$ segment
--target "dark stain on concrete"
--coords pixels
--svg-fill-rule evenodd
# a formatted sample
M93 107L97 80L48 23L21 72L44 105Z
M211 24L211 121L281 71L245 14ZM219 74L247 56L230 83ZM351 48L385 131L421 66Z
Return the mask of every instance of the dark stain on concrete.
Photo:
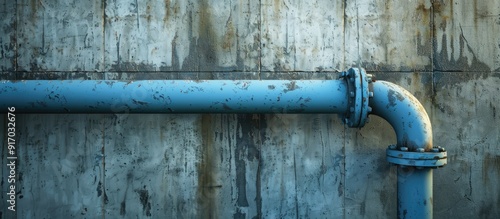
M9 43L5 42L2 41L2 38L0 38L0 60L5 60L5 62L10 62L10 66L8 66L0 65L0 70L3 71L14 71L16 70L17 60L18 55L17 54L17 42L16 31L17 21L14 16L10 20L10 24L2 28L3 32L10 35L9 38L10 38ZM15 3L12 7L15 9L17 6Z
M232 12L226 23L226 29L223 40L222 45L222 49L227 52L230 52L232 48L233 50L235 47L236 29L233 23L232 18Z
M124 216L126 213L126 202L124 199L120 204L120 215Z
M435 41L434 42L434 70L441 71L464 72L490 72L491 70L489 66L478 59L472 48L467 41L463 33L459 36L453 36L459 38L459 48L451 48L451 50L467 50L474 55L473 56L471 64L469 65L469 61L467 57L461 55L456 61L453 57L448 58L447 38L446 35L442 35L442 39L438 39L437 36L434 36ZM442 49L439 53L436 48L438 48L437 43L438 40L441 40ZM480 73L478 76L474 77L477 78L482 75Z
M197 191L198 217L214 218L218 215L217 206L217 198L216 189L222 187L215 184L217 183L214 175L216 171L216 166L215 161L218 155L214 145L214 136L215 134L212 127L212 115L204 114L200 122L202 139L201 157L200 157L197 169L198 169L198 184Z
M235 213L233 214L233 218L236 219L245 219L247 218L245 213L241 212L241 210L237 209Z
M246 172L247 170L246 161L258 161L256 183L255 181L256 192L254 200L255 200L257 208L257 218L262 215L261 208L262 210L261 184L260 173L262 164L262 160L260 158L260 146L266 138L266 134L265 132L267 125L265 116L260 114L245 114L243 115L238 115L238 127L241 127L241 131L242 135L236 137L235 161L236 167L236 183L238 195L237 201L237 205L241 207L248 207L248 195L246 192L246 186L250 183L246 178Z
M378 193L379 193L379 200L383 207L383 210L386 214L386 218L395 218L395 215L392 215L396 212L393 212L393 214L390 213L392 212L391 210L393 206L391 202L393 202L393 200L396 200L396 196L391 193L392 191L384 186Z
M432 35L433 31L431 31L433 27L432 18L433 14L432 13L432 7L426 8L424 3L418 6L416 15L415 20L423 24L428 24L428 29L423 30L427 32L422 32L417 28L415 28L416 33L416 38L415 40L417 48L417 55L423 56L427 56L429 59L429 64L425 66L422 66L423 68L416 66L419 70L426 70L424 71L432 70L432 60L431 62L432 56ZM425 42L423 45L421 43L422 41Z
M496 114L497 110L495 106L491 101L490 103L490 107L492 111L493 120L494 119L496 119Z
M257 173L257 178L255 183L256 189L256 197L250 200L255 200L257 207L257 215L261 215L262 201L261 195L260 172L261 163L260 156L260 146L265 138L265 130L267 125L263 115L241 114L243 115L238 115L238 128L241 128L241 136L237 135L236 139L235 160L236 176L237 206L242 207L248 207L249 203L247 191L247 187L250 183L246 177L247 166L247 162L252 161L258 161Z
M114 63L118 66L121 66L120 48L121 35L120 33L117 37L115 33L115 38L117 38L116 46L117 50L116 53L117 51L117 61ZM113 65L112 64L112 69L116 68Z
M143 207L143 212L145 216L151 217L151 204L148 190L146 190L145 188L143 189L136 190L137 195L138 194L140 202Z
M15 73L18 80L77 80L81 79L82 80L103 80L104 78L104 74L100 73L90 72L77 72L79 71L71 72L56 72L47 71L43 72L17 72Z
M198 38L194 37L192 32L188 34L191 40L190 44L189 55L185 59L183 65L179 67L183 70L191 70L198 71L202 70L206 71L221 70L217 68L218 64L218 58L216 55L217 47L219 44L213 23L213 16L212 7L208 1L202 0L197 12L190 12L190 22L191 26L194 22L198 22ZM193 19L195 13L197 13L199 18L197 21ZM189 28L191 32L193 28Z
M260 143L261 145L260 139L264 139L264 133L258 131L266 127L265 119L260 115L247 114L245 115L241 115L238 117L238 121L241 126L243 135L240 139L242 143L246 145L247 151L247 160L252 161L255 159L259 159L260 155ZM245 132L247 135L249 136L245 136ZM249 137L251 138L244 138Z
M111 65L111 70L114 71L122 71L126 72L135 71L143 71L141 72L148 71L155 71L157 70L157 66L156 66L153 64L142 63L138 63L126 61L124 62L120 60L122 59L118 59L118 61L115 61L115 63ZM162 68L161 66L158 68Z
M488 79L488 77L496 75L493 73L487 72L481 71L483 72L435 72L434 75L434 79L433 84L434 82L435 91L438 90L443 89L447 86L452 86L467 82L469 81L481 79Z
M497 207L494 207L494 203L490 202L491 203L484 203L483 201L482 205L479 210L479 217L477 218L495 218L497 217L493 216L497 214L492 212L497 211L498 211L498 204Z
M483 163L482 174L484 179L483 183L489 183L491 179L495 180L495 177L497 180L500 176L500 155L497 155L486 152L484 155L483 159Z
M360 210L359 208L360 215L365 216L366 212L366 201L362 201L361 205L360 206Z
M102 184L101 181L99 181L96 189L97 193L97 197L100 197L102 194L102 190L103 192L102 188Z
M489 72L434 72L433 75L433 81L432 92L430 98L432 105L438 109L443 113L453 114L456 110L455 108L445 104L450 100L446 97L453 98L454 93L453 95L450 90L460 90L463 83L470 83L470 81L479 80L488 80L493 77L500 75L495 73ZM444 96L447 98L438 98L438 93L444 93L440 96Z
M259 133L259 135L257 141L256 141L259 146L258 149L258 164L256 176L256 186L255 184L256 190L256 194L255 201L256 201L257 215L253 218L262 218L262 201L261 190L262 192L261 185L261 171L263 164L262 159L260 159L260 149L266 139L267 122L267 118L264 115L260 114L257 116L253 117L253 124L254 124L258 125L256 127Z
M246 176L246 160L244 156L246 151L245 149L248 148L251 143L250 136L246 136L251 132L251 126L248 122L248 115L239 115L238 118L238 126L241 126L241 131L244 136L237 136L236 141L235 157L236 179L237 201L237 206L242 207L247 207L249 206L247 197L246 188L247 181Z
M171 4L170 0L166 0L164 1L165 3L165 14L163 20L165 26L167 26L167 23L170 17L171 13Z
M432 9L434 13L439 13L443 11L444 5L443 7L444 2L440 0L441 1L431 1L432 5Z
M109 203L109 200L105 190L103 190L104 195L103 197L104 201L103 199L104 206L105 205Z
M36 22L37 20L37 15L38 7L40 3L40 1L38 0L30 0L29 7L30 5L30 13L29 13L31 16L32 23L38 23Z

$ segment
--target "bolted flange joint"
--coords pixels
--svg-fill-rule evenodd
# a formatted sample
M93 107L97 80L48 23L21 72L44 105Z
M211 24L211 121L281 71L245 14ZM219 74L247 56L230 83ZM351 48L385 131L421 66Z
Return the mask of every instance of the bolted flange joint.
M339 78L344 80L347 85L348 91L348 95L349 111L342 115L342 120L350 127L363 127L368 120L368 114L371 112L371 108L369 106L369 99L374 96L373 92L369 90L369 85L372 81L373 75L367 74L363 68L352 68L345 72L342 72Z
M387 161L393 164L404 166L413 166L419 168L435 168L442 167L447 164L447 153L445 149L441 147L433 147L430 151L426 151L422 148L418 148L414 151L409 151L407 147L399 147L399 148L395 145L391 145L386 149Z

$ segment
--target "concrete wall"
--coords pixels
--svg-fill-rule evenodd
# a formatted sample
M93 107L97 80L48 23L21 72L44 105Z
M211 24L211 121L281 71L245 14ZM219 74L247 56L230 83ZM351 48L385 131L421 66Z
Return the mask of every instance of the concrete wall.
M496 1L448 1L442 0L388 1L214 0L193 1L81 0L0 0L0 70L2 79L120 79L127 80L150 79L335 79L338 72L353 66L363 67L381 79L396 83L411 91L422 103L430 116L434 130L434 143L449 150L448 165L434 171L434 217L439 218L500 218L500 3ZM18 158L17 210L14 214L7 210L7 170L6 116L1 118L1 172L0 218L120 218L394 218L396 214L396 170L385 161L385 148L396 141L394 132L385 121L373 116L370 123L360 130L346 128L336 115L109 115L17 115L16 134Z

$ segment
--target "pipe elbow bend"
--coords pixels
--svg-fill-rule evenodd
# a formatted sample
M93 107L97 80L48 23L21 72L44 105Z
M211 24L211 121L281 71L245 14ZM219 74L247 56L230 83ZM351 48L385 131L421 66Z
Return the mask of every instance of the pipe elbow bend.
M407 147L409 151L417 151L417 148L422 148L426 151L432 150L432 127L428 116L424 108L418 100L409 92L403 88L395 84L385 81L373 81L370 85L373 90L373 96L369 103L369 104L372 109L371 114L377 115L384 119L394 128L397 139L397 147Z

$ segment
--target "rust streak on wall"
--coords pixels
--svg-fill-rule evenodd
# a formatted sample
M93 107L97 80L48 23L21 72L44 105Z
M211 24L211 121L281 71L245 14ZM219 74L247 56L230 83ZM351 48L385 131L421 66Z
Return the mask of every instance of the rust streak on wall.
M202 138L201 153L198 166L198 177L197 198L198 216L209 218L217 218L217 207L216 190L222 185L217 185L214 174L217 172L216 168L214 164L217 157L217 152L215 151L214 140L214 133L212 127L212 115L204 114L201 119L201 134Z

